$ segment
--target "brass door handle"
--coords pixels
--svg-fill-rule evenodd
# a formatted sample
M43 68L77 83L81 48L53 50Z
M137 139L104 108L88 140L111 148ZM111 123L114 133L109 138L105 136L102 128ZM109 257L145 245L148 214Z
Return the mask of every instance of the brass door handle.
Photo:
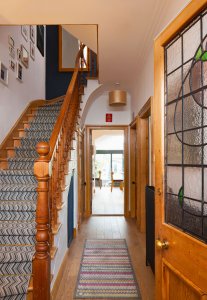
M159 249L168 249L169 247L169 242L166 240L160 241L162 240L157 239L156 242L156 247Z

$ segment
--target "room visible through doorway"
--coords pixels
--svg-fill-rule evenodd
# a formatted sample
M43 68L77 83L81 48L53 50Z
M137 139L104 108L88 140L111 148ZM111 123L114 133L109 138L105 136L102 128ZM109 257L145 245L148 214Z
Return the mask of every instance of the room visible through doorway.
M92 143L93 147L92 156L92 176L93 180L92 185L92 214L99 215L124 215L124 146L124 130L92 130Z

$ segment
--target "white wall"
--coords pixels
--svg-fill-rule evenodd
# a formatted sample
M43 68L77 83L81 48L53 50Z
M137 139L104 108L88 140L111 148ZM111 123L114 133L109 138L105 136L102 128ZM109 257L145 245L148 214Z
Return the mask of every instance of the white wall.
M42 56L35 45L35 61L33 61L29 56L29 67L27 70L23 65L23 83L16 79L16 69L14 73L10 68L9 71L9 82L7 86L0 82L0 144L25 108L28 102L38 99L45 99L45 57ZM13 39L15 43L15 59L12 60L16 63L17 61L17 48L19 48L22 43L30 53L30 39L29 37L27 43L21 33L21 26L0 26L0 60L5 66L9 68L9 61L11 58L9 55L8 35L10 35ZM36 45L36 25L35 27L35 43Z
M148 52L145 53L142 63L137 70L137 78L132 86L132 110L136 116L139 111L145 103L151 95L152 97L154 93L154 65L153 38L151 41L151 45L149 48ZM173 1L168 1L168 4L165 9L165 17L161 20L157 30L154 34L154 39L179 13L191 0L175 0Z
M75 150L72 151L71 156L72 161L69 162L69 175L66 176L66 184L67 188L62 194L62 201L64 204L63 208L59 212L58 218L58 222L62 224L60 229L56 236L55 234L54 245L59 249L56 253L55 257L51 262L51 272L53 275L53 279L51 285L51 291L52 289L58 274L58 272L64 257L68 249L67 240L68 242L68 195L71 178L72 174L74 177L74 221L73 228L77 229L78 223L78 189L77 166L77 142L73 140L73 146Z
M85 121L85 125L127 125L131 122L132 118L131 109L131 98L129 94L127 94L127 105L118 107L109 106L108 102L109 100L108 92L104 92L103 94L96 98L89 108ZM113 117L113 122L111 123L106 123L105 121L105 117L106 113L112 113Z

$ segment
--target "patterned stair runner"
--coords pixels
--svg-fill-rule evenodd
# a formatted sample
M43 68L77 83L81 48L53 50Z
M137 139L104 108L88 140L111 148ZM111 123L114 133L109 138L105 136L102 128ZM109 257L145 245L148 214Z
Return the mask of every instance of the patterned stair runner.
M36 225L35 221L37 193L36 191L37 185L37 181L34 175L33 168L35 159L38 157L35 147L38 142L43 141L49 141L53 128L59 114L63 99L53 104L44 106L39 108L34 118L30 123L29 128L25 129L26 136L21 139L21 146L15 148L15 157L8 159L8 170L0 170L0 300L22 300L26 299L28 287L32 272L32 261L35 251L34 247L35 243Z

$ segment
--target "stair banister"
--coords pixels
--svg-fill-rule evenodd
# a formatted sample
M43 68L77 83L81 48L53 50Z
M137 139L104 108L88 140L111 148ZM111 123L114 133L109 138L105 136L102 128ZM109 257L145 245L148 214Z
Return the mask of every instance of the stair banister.
M80 59L82 62L84 45L81 46L76 59L75 69L73 75L63 102L61 110L54 127L49 143L43 142L38 143L36 147L39 157L34 164L34 173L38 182L37 192L38 192L37 200L36 221L36 250L33 263L33 300L50 300L50 283L51 279L50 270L50 251L52 238L51 237L51 231L56 230L58 226L57 221L57 210L60 209L62 203L61 194L63 187L65 174L67 171L67 166L69 159L69 152L78 112L79 106L79 97L78 76L80 68ZM54 228L50 228L50 226L54 226Z

